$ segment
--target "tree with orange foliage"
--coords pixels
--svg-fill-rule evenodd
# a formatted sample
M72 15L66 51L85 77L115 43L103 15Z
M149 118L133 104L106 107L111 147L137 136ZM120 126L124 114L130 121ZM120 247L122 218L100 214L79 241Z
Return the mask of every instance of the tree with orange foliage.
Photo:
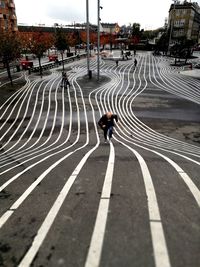
M70 52L70 46L73 47L75 47L78 42L78 37L76 33L77 32L69 32L68 34L67 32L66 39L69 46L68 47L68 52Z
M80 33L80 37L82 41L82 42L87 43L87 35L86 31L81 31Z
M22 53L26 55L27 53L31 52L30 49L31 43L30 45L32 38L33 40L33 31L31 32L20 32L18 33L20 37L20 40L22 48ZM53 34L44 32L43 34L44 36L45 42L47 43L47 47L49 48L53 46L54 44L54 38Z
M62 28L58 28L56 29L55 38L55 46L60 53L62 58L62 62L63 70L64 72L64 64L63 55L65 51L69 49L69 44L68 46L66 35L62 30Z
M18 33L20 37L20 41L22 49L21 53L26 55L29 51L30 42L31 36L32 38L32 33L28 32L25 34L20 32Z
M49 38L49 35L48 35L43 32L39 30L40 31L34 31L29 38L28 43L28 48L32 54L33 54L38 58L39 64L40 74L42 78L42 74L41 59L46 51L52 46L51 38Z
M3 63L6 67L9 79L10 79L11 85L13 85L12 78L10 70L10 63L20 57L21 46L19 37L17 33L14 33L10 31L4 32L4 31L0 33L1 36L0 41L0 56L2 59Z

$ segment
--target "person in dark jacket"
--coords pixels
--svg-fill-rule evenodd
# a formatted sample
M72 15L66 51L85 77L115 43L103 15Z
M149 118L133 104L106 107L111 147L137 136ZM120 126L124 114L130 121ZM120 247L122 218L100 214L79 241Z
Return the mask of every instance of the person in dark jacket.
M115 125L114 121L118 122L118 116L116 114L112 114L112 112L108 112L102 116L98 122L99 127L100 126L104 133L105 142L107 142L107 136L108 136L110 140L112 137L113 132L113 128Z
M66 72L63 71L62 74L61 87L65 86L63 87L66 88L67 88L68 85L70 88L70 85Z
M135 69L137 66L137 59L135 57L134 64Z

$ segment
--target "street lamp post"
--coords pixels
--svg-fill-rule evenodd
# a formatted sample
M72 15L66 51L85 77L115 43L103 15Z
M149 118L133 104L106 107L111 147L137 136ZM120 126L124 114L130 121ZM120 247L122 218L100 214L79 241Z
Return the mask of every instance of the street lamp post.
M170 50L170 45L172 37L173 27L174 22L175 18L175 6L176 0L171 0L174 2L173 9L173 21L172 19L172 15L171 18L170 25L171 23L170 27L171 25L170 30L169 42L168 47L168 53Z
M100 74L100 19L101 21L100 16L100 9L102 9L102 7L100 5L100 0L98 0L97 5L98 5L97 8L97 23L98 27L97 32L97 80L99 80Z
M90 60L89 56L90 58L89 49L89 38L90 40L89 35L89 9L88 0L86 0L86 17L87 33L87 72L90 79L91 74L90 76Z

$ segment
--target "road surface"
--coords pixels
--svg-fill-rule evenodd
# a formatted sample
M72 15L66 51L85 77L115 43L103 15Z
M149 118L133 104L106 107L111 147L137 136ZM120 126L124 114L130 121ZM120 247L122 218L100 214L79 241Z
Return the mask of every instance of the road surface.
M163 57L155 57L149 52L136 54L138 64L135 69L133 59L118 62L118 66L111 60L101 61L100 81L95 80L96 62L94 57L90 61L93 78L88 81L85 58L68 66L67 70L71 86L67 89L60 86L62 72L52 68L50 74L41 78L35 74L29 76L25 73L26 84L8 98L0 107L0 142L2 146L0 156L0 266L36 266L93 267L97 266L108 267L200 267L200 190L200 141L199 136L200 108L200 80L181 74L179 68L170 67L170 60ZM113 138L108 144L104 144L103 134L97 125L100 116L108 110L119 115L119 121L116 125ZM177 136L171 135L173 129Z

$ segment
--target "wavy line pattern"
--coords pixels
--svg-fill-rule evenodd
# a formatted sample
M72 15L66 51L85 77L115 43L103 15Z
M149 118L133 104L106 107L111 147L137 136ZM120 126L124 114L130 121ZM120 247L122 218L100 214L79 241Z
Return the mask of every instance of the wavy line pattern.
M148 53L138 53L138 65L136 69L132 61L121 61L118 67L111 61L100 61L101 76L106 78L105 82L90 86L84 83L84 77L87 72L84 59L72 64L69 79L71 83L70 89L61 87L61 80L59 72L55 70L47 77L29 80L29 76L25 76L26 84L9 98L0 108L0 141L2 145L0 157L0 191L2 195L19 187L19 193L8 201L1 205L0 231L12 232L11 227L13 220L35 195L39 200L38 186L48 184L50 188L57 187L52 182L51 176L57 172L63 179L46 210L41 216L40 222L35 229L28 241L21 244L21 250L15 255L18 266L28 266L44 262L43 254L44 244L53 242L51 238L54 227L62 216L62 208L69 200L70 193L87 170L88 162L94 162L90 166L90 171L97 176L98 161L92 161L96 154L103 153L109 157L104 167L106 173L101 195L95 198L99 205L94 214L86 244L80 264L73 266L113 266L104 262L105 248L108 233L106 229L109 222L109 206L112 202L112 191L118 175L115 170L123 166L124 161L118 161L119 153L131 153L129 160L139 168L145 194L144 202L147 206L148 227L151 238L152 262L149 266L164 267L179 266L170 246L170 242L168 226L165 222L165 213L162 208L160 191L163 181L156 179L154 172L159 176L162 172L162 168L169 169L165 174L165 183L175 177L175 182L183 187L190 201L195 211L199 211L200 202L199 181L196 177L200 164L200 147L166 136L149 127L136 116L134 107L139 97L151 92L152 88L164 97L170 96L192 102L196 105L200 105L200 81L180 75L178 68L171 68L168 60L162 57L157 58ZM119 115L119 122L116 126L113 141L107 146L101 144L101 134L97 126L97 122L100 116L108 110ZM153 169L153 159L161 163L161 169ZM91 59L91 68L94 74L96 70L96 59ZM65 165L72 172L66 177L62 169ZM3 260L12 266L9 257ZM189 265L195 267L197 260ZM197 228L196 233L198 239L199 232ZM88 181L85 174L83 180ZM170 195L170 185L167 191ZM131 264L125 266L139 266Z

